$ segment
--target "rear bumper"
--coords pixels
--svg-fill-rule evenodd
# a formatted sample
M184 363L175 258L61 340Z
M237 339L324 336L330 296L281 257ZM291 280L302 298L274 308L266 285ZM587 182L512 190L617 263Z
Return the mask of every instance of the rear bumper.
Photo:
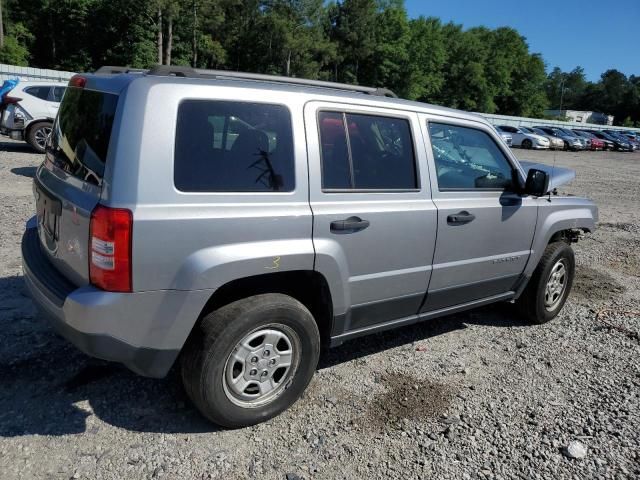
M167 317L176 312L172 305L176 302L165 292L151 292L123 294L102 291L89 286L78 288L73 285L51 265L41 248L36 228L26 228L22 241L23 272L26 284L37 307L49 320L57 332L89 356L121 363L140 375L159 378L166 375L178 356L186 334L172 334L171 324L175 323L179 317Z

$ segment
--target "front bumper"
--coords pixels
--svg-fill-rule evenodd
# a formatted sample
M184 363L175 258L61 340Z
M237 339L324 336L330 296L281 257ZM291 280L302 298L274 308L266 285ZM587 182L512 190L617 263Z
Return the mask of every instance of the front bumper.
M175 302L167 292L149 292L122 294L101 291L90 286L78 288L71 283L53 267L42 250L36 228L27 228L22 239L22 258L25 282L37 307L49 320L57 332L89 356L122 363L134 372L144 376L160 378L166 375L177 358L182 344L177 340L184 335L171 335L170 320L174 322L181 317L166 317L175 314ZM140 342L145 336L149 342ZM172 346L171 336L175 339Z

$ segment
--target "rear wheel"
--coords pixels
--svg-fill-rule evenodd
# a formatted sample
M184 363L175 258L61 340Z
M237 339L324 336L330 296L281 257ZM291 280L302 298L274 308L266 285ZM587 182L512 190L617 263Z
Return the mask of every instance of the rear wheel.
M532 141L528 139L526 139L522 141L522 147L526 149L531 149L532 147Z
M264 294L236 301L207 315L191 336L185 348L181 364L183 382L188 395L203 415L215 423L227 427L243 427L262 422L279 414L293 404L302 394L315 372L320 350L320 335L314 319L306 307L291 297L281 294Z
M573 251L569 245L563 242L555 242L548 245L525 290L517 301L517 305L520 310L531 322L540 324L548 322L557 316L566 301L572 286L575 270L575 261Z
M52 123L48 122L37 122L29 128L28 134L26 139L28 144L32 146L38 153L45 153L46 143L50 134L52 130Z

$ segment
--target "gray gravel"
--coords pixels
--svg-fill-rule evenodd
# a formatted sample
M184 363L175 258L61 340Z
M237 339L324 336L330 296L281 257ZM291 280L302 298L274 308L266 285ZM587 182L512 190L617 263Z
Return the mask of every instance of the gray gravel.
M519 478L570 479L597 478L626 479L640 476L640 154L557 152L557 165L576 168L578 177L566 191L593 198L600 206L601 228L576 246L578 273L573 293L558 319L544 326L527 326L508 305L497 305L350 342L324 356L307 393L291 410L263 425L235 431L222 431L205 422L189 404L175 371L162 381L141 378L116 365L90 359L59 338L35 312L22 284L19 245L24 222L32 214L31 177L42 158L15 141L0 143L0 478L180 479L235 478L286 479L383 478L494 479ZM523 158L552 163L555 155L549 152L518 151Z

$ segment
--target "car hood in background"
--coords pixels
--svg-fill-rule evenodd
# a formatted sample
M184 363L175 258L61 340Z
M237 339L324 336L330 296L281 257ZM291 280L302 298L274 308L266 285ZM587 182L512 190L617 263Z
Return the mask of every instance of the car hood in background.
M550 191L562 185L569 183L575 178L576 174L574 170L562 167L552 166L545 164L526 161L519 161L526 173L533 168L547 172L550 175L549 186Z

